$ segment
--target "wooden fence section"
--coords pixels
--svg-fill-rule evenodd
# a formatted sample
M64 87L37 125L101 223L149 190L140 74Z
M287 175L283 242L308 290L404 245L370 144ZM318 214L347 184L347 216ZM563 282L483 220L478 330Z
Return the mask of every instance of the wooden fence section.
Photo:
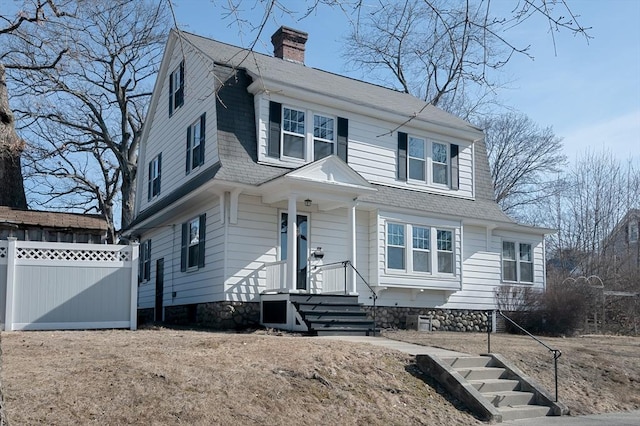
M4 330L37 330L123 328L136 329L137 301L138 246L54 243L18 241L12 238L7 241L0 241L0 318Z

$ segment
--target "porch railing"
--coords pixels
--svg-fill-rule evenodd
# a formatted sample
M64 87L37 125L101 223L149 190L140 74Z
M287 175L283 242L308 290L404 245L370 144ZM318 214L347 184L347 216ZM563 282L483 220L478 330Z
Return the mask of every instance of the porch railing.
M286 261L277 261L277 262L264 263L264 268L266 275L266 291L275 291L286 290L287 275L286 268Z

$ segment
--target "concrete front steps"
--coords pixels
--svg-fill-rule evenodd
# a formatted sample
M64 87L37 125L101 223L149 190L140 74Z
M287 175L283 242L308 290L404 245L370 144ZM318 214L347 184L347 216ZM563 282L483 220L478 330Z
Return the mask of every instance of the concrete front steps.
M374 322L368 318L367 312L362 309L362 305L358 303L358 297L346 295L329 295L301 294L297 295L291 294L290 299L298 313L308 328L309 334L321 336L340 335L349 335L368 336L374 334Z
M567 408L562 404L554 401L552 397L534 381L498 354L488 354L490 355L439 358L431 355L418 355L417 362L421 370L435 378L455 396L466 404L469 409L482 419L498 422L521 419L569 414Z

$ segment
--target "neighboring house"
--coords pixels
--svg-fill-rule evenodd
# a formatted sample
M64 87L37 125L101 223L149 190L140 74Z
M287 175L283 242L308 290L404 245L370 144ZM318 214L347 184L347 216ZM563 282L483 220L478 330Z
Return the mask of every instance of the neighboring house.
M493 309L495 288L505 284L545 288L544 235L550 230L519 225L504 214L495 201L482 130L408 94L304 66L305 33L283 27L272 36L276 57L260 54L184 32L171 31L152 97L140 147L135 219L124 235L140 239L142 272L138 306L147 313L155 309L155 319L174 319L182 315L199 322L223 326L244 321L233 316L256 315L260 302L269 303L270 309L287 309L285 325L277 313L263 324L299 329L290 299L291 294L342 293L358 295L360 304L372 305L370 288L378 294L377 305L389 312L403 308L429 308L475 310Z
M99 244L105 241L107 229L107 222L102 216L94 215L18 209L0 205L0 240L5 240L9 237L14 237L21 241L35 241L77 243L90 243Z
M612 268L616 276L625 279L634 279L638 284L638 272L640 272L640 209L630 209L618 223L603 244L604 248L603 253L605 262Z

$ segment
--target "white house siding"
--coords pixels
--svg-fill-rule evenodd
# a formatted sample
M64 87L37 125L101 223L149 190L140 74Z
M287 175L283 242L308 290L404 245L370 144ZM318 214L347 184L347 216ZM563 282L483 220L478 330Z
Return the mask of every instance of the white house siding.
M185 82L184 105L177 109L169 118L168 104L170 75L179 65L183 58L183 51L179 44L174 50L161 85L157 104L152 116L148 118L150 129L141 150L138 196L140 200L140 211L182 185L198 173L218 162L216 108L216 97L214 91L215 79L212 72L213 63L195 52L189 44L184 43L185 71ZM185 169L187 128L197 120L206 112L205 145L205 163L187 175ZM160 195L148 202L148 163L162 152L161 189Z
M269 98L255 96L255 108L258 119L257 133L258 137L258 159L267 163L286 166L299 165L284 162L266 156L268 120L269 116L269 101L275 101L289 106L337 117L346 117L349 121L348 164L370 182L399 187L452 195L469 198L473 197L473 160L472 145L470 141L465 141L444 135L418 130L413 131L409 125L402 127L401 131L431 140L455 144L459 144L459 190L453 191L414 182L397 181L397 131L390 132L397 127L397 123L386 122L363 115L334 108L330 106L314 104L307 101L292 100L272 93Z
M264 278L260 277L258 271L263 265L277 260L277 244L279 236L278 209L274 207L262 204L260 197L241 194L239 198L238 205L238 217L237 224L228 224L226 239L226 261L225 286L226 300L259 302L258 295L265 285Z
M223 288L224 260L224 227L220 220L219 199L213 195L211 201L205 206L193 207L175 218L175 222L162 225L143 234L141 241L151 239L151 273L150 280L142 284L139 289L139 308L153 308L155 304L156 261L164 257L164 289L163 306L179 305L224 300ZM180 271L182 223L195 217L206 212L205 266L195 271L184 272Z

